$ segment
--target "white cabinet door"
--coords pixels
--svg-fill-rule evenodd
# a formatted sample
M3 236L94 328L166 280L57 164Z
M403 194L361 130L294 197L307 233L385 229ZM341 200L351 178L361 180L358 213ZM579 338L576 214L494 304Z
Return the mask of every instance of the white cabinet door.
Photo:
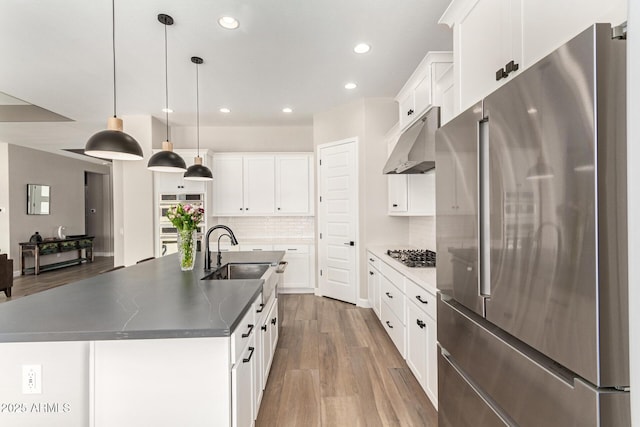
M404 97L399 100L399 119L400 129L404 129L416 116L415 114L414 95L411 89Z
M432 170L424 174L414 174L408 175L408 211L410 214L430 216L435 215L435 171Z
M245 214L252 215L270 215L275 213L275 161L274 156L244 156L244 208Z
M414 102L415 116L421 115L432 103L432 77L431 68L433 65L427 66L426 72L424 76L420 81L414 90Z
M253 387L254 375L253 369L254 365L253 361L255 349L255 335L250 338L249 343L236 362L231 372L232 384L232 425L235 427L251 427L255 418L254 413L254 391Z
M407 305L408 318L407 319L407 354L406 361L418 381L424 388L427 381L427 340L428 336L427 321L428 316L411 301Z
M294 155L290 156L280 155L276 157L276 213L281 214L312 214L312 190L312 182L310 170L311 166L311 155Z
M439 77L434 83L434 104L440 106L440 112L441 126L443 126L454 117L455 113L454 76L453 66L451 64L446 70L441 73Z
M454 25L454 39L458 40L456 56L458 60L460 107L459 111L463 111L468 107L493 91L514 75L496 81L496 72L512 60L522 66L522 45L521 0L479 0L460 21Z
M275 353L279 336L279 329L278 306L278 299L276 298L269 315L269 323L270 331L269 336L271 343L270 348L271 352L268 365L266 378L268 377L268 373L273 360L274 353Z
M291 291L301 291L305 289L313 289L312 283L310 279L311 275L311 252L308 245L274 245L274 250L280 250L287 251L283 260L289 262L283 275L282 281L280 285L280 290L284 293Z
M427 375L426 382L423 387L437 410L438 406L438 384L437 339L437 321L427 315L425 320L427 332L426 351L426 368Z
M388 175L388 213L395 213L406 212L408 208L407 178L407 177L407 175Z
M369 262L368 275L369 302L378 318L380 318L380 306L381 302L380 297L380 272Z
M230 156L215 157L213 162L214 192L213 215L242 215L244 211L243 192L243 160L241 156L234 157Z

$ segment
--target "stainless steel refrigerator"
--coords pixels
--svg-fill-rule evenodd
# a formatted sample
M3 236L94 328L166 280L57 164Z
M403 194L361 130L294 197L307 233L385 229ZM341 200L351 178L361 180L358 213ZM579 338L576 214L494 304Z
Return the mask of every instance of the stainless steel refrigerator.
M437 238L439 426L630 426L627 277L625 41L613 39L610 24L596 24L529 68L441 128L436 135Z

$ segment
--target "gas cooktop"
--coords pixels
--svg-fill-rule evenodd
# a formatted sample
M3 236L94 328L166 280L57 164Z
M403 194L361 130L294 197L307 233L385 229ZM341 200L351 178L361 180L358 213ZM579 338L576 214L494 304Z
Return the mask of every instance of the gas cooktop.
M436 253L429 250L387 250L387 255L409 267L436 267Z

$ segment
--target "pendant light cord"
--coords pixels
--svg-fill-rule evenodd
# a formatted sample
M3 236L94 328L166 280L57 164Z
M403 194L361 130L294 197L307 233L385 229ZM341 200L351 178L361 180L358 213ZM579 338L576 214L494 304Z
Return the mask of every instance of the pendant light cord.
M200 65L196 63L196 93L197 115L197 156L200 157L199 154L199 74L198 70Z
M169 107L168 98L169 100L168 93L168 59L167 36L167 24L164 24L165 40L165 102L166 106L165 110L166 120L166 131L167 141L170 141L169 134Z
M116 92L116 61L115 38L115 0L112 0L112 45L113 67L113 94L114 92L113 101L113 118L117 117L116 110L116 101L117 97Z

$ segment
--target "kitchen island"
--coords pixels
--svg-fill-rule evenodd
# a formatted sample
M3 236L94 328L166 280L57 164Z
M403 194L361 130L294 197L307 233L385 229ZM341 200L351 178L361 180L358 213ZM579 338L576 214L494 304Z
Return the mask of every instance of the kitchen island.
M246 409L254 420L270 362L270 354L252 354L265 348L272 355L276 342L257 334L259 324L273 324L276 330L260 328L260 332L277 339L276 292L263 296L263 284L276 280L275 267L270 268L259 280L204 280L203 256L198 257L193 271L181 272L176 254L97 276L0 305L0 365L3 371L0 387L0 425L27 426L231 425L237 415L234 411ZM284 257L284 251L223 253L223 263L266 263L275 266ZM249 403L234 395L240 387L248 390ZM249 359L245 370L242 362Z

